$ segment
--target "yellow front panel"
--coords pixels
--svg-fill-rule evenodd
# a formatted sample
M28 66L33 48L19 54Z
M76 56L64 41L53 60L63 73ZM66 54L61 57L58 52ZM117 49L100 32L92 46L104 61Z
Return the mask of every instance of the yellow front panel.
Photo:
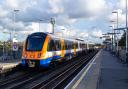
M37 60L44 59L47 49L48 41L49 37L47 35L43 45L42 50L43 51L26 51L25 49L25 45L24 45L22 57L26 59L36 59Z

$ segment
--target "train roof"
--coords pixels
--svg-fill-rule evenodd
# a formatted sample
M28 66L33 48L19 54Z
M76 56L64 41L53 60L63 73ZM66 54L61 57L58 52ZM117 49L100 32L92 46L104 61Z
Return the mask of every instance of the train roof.
M55 35L50 33L44 32L36 32L29 35L30 36L36 35L40 35L44 36L48 35L53 38L56 39L62 39L70 41L79 41L83 43L84 43L84 40L80 39L72 39L61 37Z

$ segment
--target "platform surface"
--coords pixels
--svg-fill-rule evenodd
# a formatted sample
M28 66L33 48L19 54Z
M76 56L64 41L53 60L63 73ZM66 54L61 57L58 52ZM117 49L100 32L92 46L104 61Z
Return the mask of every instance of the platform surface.
M70 82L68 86L64 89L128 89L128 66L125 64L121 63L121 62L116 56L112 55L109 51L101 50L97 53L97 54L83 70L84 71L82 71L78 74L76 78L74 78L74 81Z
M96 55L96 56L91 59L93 60L90 60L90 61L79 73L65 88L66 89L96 89L99 76L100 66L101 60L100 56L101 58L101 55L102 51L99 51Z
M100 73L99 81L97 85L97 89L128 89L128 66L125 64L121 63L119 59L113 55L109 53L111 52L106 51L102 51L101 54L101 58L100 56L101 60Z
M8 71L20 64L21 60L20 59L14 60L15 59L11 60L3 60L5 61L1 60L0 61L0 73L3 73Z

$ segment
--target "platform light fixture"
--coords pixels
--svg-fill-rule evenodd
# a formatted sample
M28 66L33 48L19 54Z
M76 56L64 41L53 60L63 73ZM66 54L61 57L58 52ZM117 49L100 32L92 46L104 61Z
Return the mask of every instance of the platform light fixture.
M127 8L127 0L126 1L126 9L125 7L126 15L126 63L128 63L128 32L127 19L127 13L128 15Z

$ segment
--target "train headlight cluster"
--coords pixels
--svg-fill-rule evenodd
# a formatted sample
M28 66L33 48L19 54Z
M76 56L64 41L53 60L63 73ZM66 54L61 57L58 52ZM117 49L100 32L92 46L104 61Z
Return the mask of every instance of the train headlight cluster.
M24 58L27 58L27 54L26 55L25 53Z
M30 55L30 58L34 58L34 56L32 55Z
M41 56L41 53L38 53L38 58L42 57Z

